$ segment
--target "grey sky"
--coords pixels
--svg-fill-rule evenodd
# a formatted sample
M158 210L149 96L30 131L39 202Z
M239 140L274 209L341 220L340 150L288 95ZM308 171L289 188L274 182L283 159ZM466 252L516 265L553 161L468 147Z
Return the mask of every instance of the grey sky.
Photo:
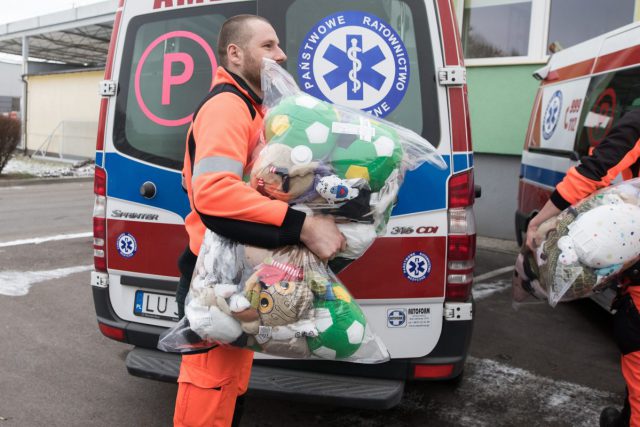
M102 1L103 0L20 0L12 3L10 6L4 4L0 18L0 24L2 24L45 14L56 12L63 10L69 9L75 6L81 6Z

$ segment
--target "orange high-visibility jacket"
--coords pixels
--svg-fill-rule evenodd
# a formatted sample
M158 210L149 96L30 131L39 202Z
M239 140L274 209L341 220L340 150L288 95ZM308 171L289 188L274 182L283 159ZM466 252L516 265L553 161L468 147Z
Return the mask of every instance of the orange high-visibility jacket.
M240 77L219 67L216 73L213 90L194 114L194 120L189 130L183 170L183 175L192 210L185 220L185 225L190 238L189 247L194 254L198 254L206 228L241 243L270 248L299 243L300 233L306 214L292 209L284 202L268 198L246 184L241 178L250 171L255 151L261 140L263 120L262 101Z
M621 172L625 180L639 175L640 161L640 109L636 109L625 114L611 130L603 142L598 145L590 156L584 156L578 166L570 168L565 177L556 187L550 198L554 205L562 210L588 196L598 189L608 186Z

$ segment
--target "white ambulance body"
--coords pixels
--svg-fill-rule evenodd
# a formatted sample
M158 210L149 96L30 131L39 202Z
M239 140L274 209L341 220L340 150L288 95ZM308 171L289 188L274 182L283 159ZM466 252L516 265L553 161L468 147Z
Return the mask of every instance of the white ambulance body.
M519 186L518 207L516 214L516 235L521 244L529 221L544 205L557 184L564 178L568 169L578 164L580 158L586 155L604 139L617 120L628 111L640 108L640 22L636 22L556 53L550 58L549 63L533 75L542 81L535 100L523 151ZM611 295L598 294L594 299L608 309Z
M94 228L95 269L92 282L99 327L106 336L137 346L126 358L131 374L175 382L179 357L155 351L158 335L178 319L174 294L178 280L177 259L188 242L183 220L190 209L180 183L186 132L194 110L210 89L217 64L215 49L220 25L230 16L245 13L262 15L272 23L289 58L286 67L303 90L321 99L359 108L417 131L435 145L450 167L442 172L427 164L407 176L385 236L378 239L362 258L345 267L338 275L362 306L371 325L390 350L392 361L375 366L311 360L297 361L273 359L257 354L250 387L252 392L364 407L386 408L399 403L406 379L451 379L461 374L468 350L473 322L471 289L475 254L473 159L470 136L465 77L456 20L450 0L358 0L354 1L270 0L205 1L201 0L121 0L116 17L104 82L96 156ZM348 90L353 60L346 53L346 38L355 39L361 50L360 94Z

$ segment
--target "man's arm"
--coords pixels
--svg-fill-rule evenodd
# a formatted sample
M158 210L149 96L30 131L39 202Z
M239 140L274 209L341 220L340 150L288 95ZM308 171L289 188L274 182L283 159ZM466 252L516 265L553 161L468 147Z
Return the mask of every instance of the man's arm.
M588 196L597 190L608 186L619 173L635 164L640 157L640 109L628 113L621 119L611 131L605 140L595 149L591 155L583 157L580 165L571 168L565 177L556 187L549 200L542 209L529 223L527 230L526 244L529 249L535 249L540 242L534 242L534 235L540 225L548 219L558 214L563 210Z
M292 209L284 202L268 198L245 184L241 178L248 158L249 140L253 137L250 114L243 101L233 94L220 94L205 105L198 115L193 131L197 141L195 161L192 182L194 206L205 226L220 235L247 244L267 248L275 248L302 242L322 259L329 259L345 246L344 238L337 228L332 218L311 217Z
M551 195L551 199L558 208L563 209L583 199L597 190L608 186L620 173L635 164L640 156L640 109L629 112L623 116L610 132L603 142L596 147L591 155L583 157L579 165L569 169L565 178L556 186L556 191Z

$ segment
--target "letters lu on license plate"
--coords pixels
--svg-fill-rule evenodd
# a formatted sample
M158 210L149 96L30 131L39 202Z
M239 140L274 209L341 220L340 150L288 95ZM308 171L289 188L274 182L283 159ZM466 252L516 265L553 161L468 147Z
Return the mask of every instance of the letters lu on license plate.
M134 314L138 316L177 321L178 319L178 309L176 300L174 295L160 294L137 290L135 294L134 309Z

